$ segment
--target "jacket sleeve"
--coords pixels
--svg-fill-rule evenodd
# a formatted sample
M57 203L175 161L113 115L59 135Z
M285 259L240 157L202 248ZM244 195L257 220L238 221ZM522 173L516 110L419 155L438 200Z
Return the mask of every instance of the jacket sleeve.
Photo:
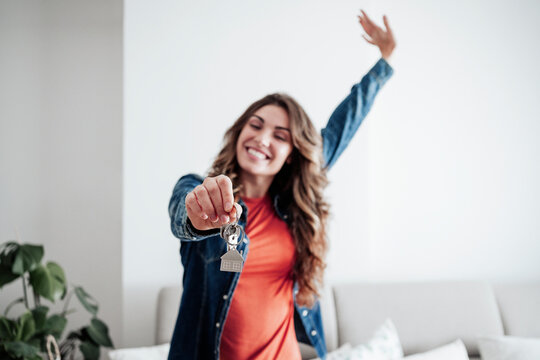
M203 182L203 178L195 174L188 174L180 178L174 187L172 196L170 200L168 209L171 222L171 228L173 235L183 241L197 241L202 240L219 233L219 229L215 229L204 231L199 230L193 227L187 215L185 203L185 196Z
M323 152L325 165L328 169L333 166L339 157L345 149L369 111L378 92L386 82L393 75L393 69L382 57L361 80L361 81L353 86L349 94L338 106L332 114L326 126L321 132L323 139Z

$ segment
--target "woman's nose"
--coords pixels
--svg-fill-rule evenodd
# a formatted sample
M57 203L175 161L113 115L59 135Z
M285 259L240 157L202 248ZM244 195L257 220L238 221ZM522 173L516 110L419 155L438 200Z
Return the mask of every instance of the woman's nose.
M259 133L256 139L256 141L260 146L269 147L271 135L266 133L267 132L262 132L264 133Z

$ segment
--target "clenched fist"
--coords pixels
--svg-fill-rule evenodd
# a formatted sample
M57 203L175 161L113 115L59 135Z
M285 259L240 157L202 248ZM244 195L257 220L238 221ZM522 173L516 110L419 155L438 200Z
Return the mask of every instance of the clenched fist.
M234 203L233 188L232 182L228 176L224 175L217 175L219 176L205 178L202 184L197 186L186 196L185 201L187 214L193 226L199 230L207 230L221 227L223 225L234 221L240 217L242 210L240 205Z

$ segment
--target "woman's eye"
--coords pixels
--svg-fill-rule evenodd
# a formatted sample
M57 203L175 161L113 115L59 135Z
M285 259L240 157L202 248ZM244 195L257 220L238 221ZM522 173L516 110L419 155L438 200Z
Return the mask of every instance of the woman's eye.
M276 136L276 138L282 141L286 141L286 138L282 136Z
M260 129L261 127L258 125L254 124L250 124L251 127L256 129Z

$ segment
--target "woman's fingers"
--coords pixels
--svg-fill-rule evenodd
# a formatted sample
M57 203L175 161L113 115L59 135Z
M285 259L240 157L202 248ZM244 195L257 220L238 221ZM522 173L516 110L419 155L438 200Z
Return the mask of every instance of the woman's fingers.
M242 208L240 205L241 204L236 203L234 204L235 206L235 217L237 220L240 219L240 218L242 214L243 209Z
M185 198L186 208L189 217L195 227L201 230L216 228L236 220L239 218L242 211L240 205L234 202L233 185L229 177L222 175L215 177L207 177L202 184L195 187Z
M383 17L383 21L386 29L390 36L393 37L393 33L390 26L387 18L385 14Z
M366 11L361 10L362 15L359 15L359 21L367 35L362 35L367 42L380 48L382 57L388 60L390 57L395 47L395 41L393 33L386 15L383 15L384 28L380 27L373 22L365 12Z
M215 177L207 177L203 182L203 186L207 191L215 212L216 218L211 219L217 224L224 224L228 222L230 217L226 214L224 210L221 192L218 184Z
M377 28L379 27L369 18L369 17L362 9L361 11L362 13L365 18L365 19L367 23L368 24L372 27L376 29Z
M192 212L202 217L202 210L199 205L193 192L189 192L185 198L185 203L187 208L188 206Z
M187 196L186 199L186 207L188 215L188 216L191 220L192 217L195 218L197 217L202 218L201 214L201 210L200 210L197 205L194 210L192 202L191 205L187 200ZM194 223L194 221L191 222Z
M220 175L215 179L219 187L221 195L223 206L223 210L228 213L233 209L234 198L233 193L233 186L232 182L229 177L224 175Z
M384 34L384 30L372 21L368 16L362 9L361 11L364 17L361 17L361 23L363 27L366 32L371 38L375 38L380 36L380 35ZM383 16L383 20L388 31L388 28L389 30L388 23L386 17L387 16Z
M359 21L363 28L366 33L372 33L373 28L372 27L367 21L366 19L359 15L359 17L358 15Z
M212 222L216 222L218 217L208 191L206 187L202 185L198 185L192 192L196 197L197 201L200 206L202 211L201 218L205 219L205 214L207 219L209 217Z
M383 22L385 26L387 31L391 32L387 17L385 16L387 15L383 15Z
M238 203L234 203L234 205L229 213L230 215L230 221L231 223L237 221L238 221L241 216L242 212L242 208Z
M364 35L362 35L365 40L371 44L376 45L378 45L370 39Z
M218 220L222 225L230 222L231 218L229 213L232 211L234 202L233 187L232 181L225 175L218 175L220 176L206 178L203 183L208 192L216 213L219 219Z

